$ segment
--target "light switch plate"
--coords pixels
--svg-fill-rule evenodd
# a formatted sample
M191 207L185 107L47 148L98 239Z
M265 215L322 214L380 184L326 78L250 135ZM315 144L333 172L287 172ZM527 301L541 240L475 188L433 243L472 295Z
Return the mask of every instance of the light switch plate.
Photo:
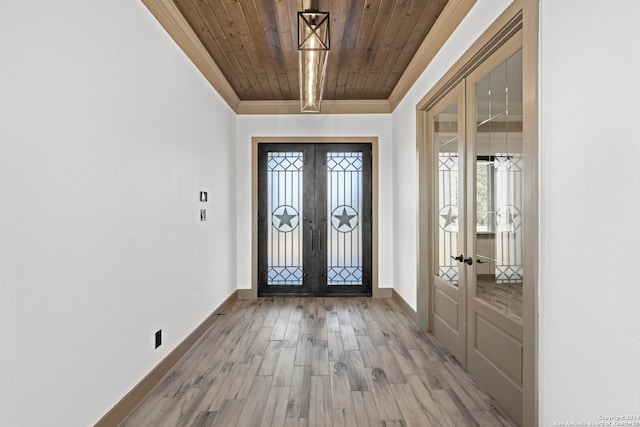
M207 202L208 200L208 195L206 191L201 191L200 194L200 201L203 202Z
M202 221L206 221L206 209L201 209L200 212L200 220Z

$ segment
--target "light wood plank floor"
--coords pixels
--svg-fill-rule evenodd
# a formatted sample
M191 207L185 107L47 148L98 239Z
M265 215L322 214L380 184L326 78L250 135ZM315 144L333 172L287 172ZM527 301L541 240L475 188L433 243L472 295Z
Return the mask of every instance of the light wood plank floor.
M219 317L207 333L161 382L135 412L124 422L123 426L305 426L516 426L509 418L451 355L442 348L432 335L418 330L413 322L393 300L362 298L279 298L236 302L224 315Z

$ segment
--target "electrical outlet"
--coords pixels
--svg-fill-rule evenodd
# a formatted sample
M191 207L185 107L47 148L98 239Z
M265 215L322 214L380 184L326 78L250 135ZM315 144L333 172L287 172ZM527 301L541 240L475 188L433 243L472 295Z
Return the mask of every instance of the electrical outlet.
M206 221L206 209L200 209L200 220L202 221Z
M155 348L157 349L162 343L162 332L163 331L159 330L155 333Z

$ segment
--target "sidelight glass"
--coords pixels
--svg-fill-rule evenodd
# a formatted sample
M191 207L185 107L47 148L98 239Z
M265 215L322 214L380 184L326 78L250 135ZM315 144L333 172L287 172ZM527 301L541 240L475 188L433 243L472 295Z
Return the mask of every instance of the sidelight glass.
M437 153L438 171L436 189L438 212L437 259L437 267L435 272L438 277L454 286L458 286L459 261L453 258L461 255L458 245L459 233L459 213L460 189L459 182L461 169L459 153L460 145L458 127L458 103L454 102L434 117L434 140Z
M269 213L267 239L267 265L268 284L278 286L284 285L302 286L303 282L303 234L301 220L303 213L303 152L269 152L267 162L268 195L267 199Z
M326 161L327 169L327 286L362 285L363 281L363 237L362 228L363 196L363 152L328 152Z
M523 248L522 225L523 159L522 130L522 53L518 51L494 69L475 85L476 109L476 149L477 155L475 165L476 189L476 296L500 312L518 318L522 318Z

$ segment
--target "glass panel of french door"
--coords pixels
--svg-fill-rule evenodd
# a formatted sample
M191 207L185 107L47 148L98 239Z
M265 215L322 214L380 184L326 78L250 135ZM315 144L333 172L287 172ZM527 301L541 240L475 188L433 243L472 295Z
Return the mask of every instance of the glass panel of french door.
M267 212L272 212L268 217L267 245L268 283L274 286L290 285L295 286L303 286L303 264L302 249L303 235L300 223L301 216L305 214L302 202L303 186L303 152L267 152L267 177L269 193L267 200Z
M461 253L459 246L459 219L460 213L459 204L460 198L461 168L459 151L461 142L458 133L458 104L456 99L434 117L434 138L437 152L438 174L437 179L438 237L437 266L436 275L442 280L449 284L457 287L459 280L459 265Z
M519 50L476 83L476 160L475 164L476 192L476 297L503 314L518 319L522 319L523 253L522 220L523 161L522 130L522 54Z
M430 211L433 246L431 251L432 291L431 297L432 305L431 331L453 355L465 366L465 351L466 332L464 317L466 313L465 305L466 291L464 263L464 179L464 155L465 151L463 109L463 84L460 84L429 110L428 117L431 135L431 149L433 186Z
M258 287L260 295L333 295L371 295L371 144L260 144L258 151Z
M363 152L328 152L326 161L327 169L327 217L331 220L327 221L327 286L363 285L363 243L361 230L363 202L362 197Z

